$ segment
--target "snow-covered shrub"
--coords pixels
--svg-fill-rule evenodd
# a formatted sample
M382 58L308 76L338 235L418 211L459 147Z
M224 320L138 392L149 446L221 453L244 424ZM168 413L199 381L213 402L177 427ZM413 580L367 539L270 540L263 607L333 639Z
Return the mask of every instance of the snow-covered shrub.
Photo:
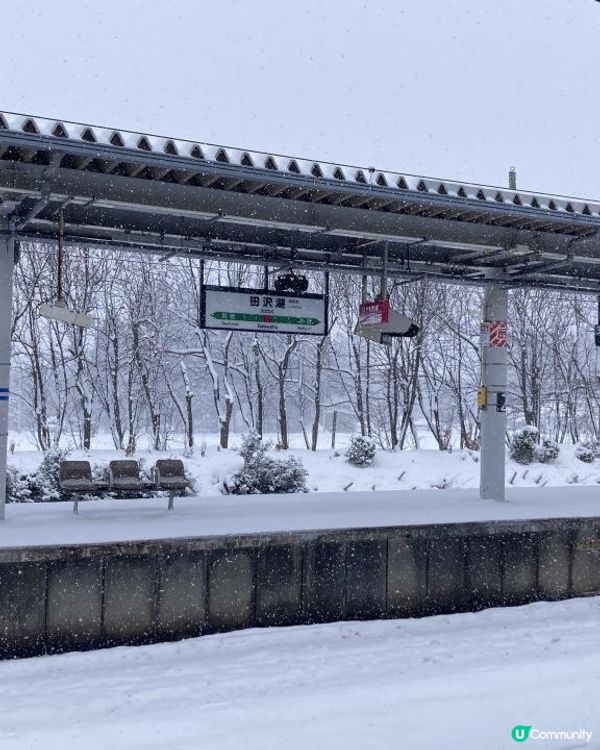
M376 444L374 440L368 437L360 435L353 435L350 440L350 443L345 453L346 461L352 465L361 467L371 465L375 458L376 448Z
M34 500L32 493L30 479L30 475L20 474L15 467L8 466L6 480L6 503L13 503L31 502Z
M58 447L54 447L47 450L39 467L36 473L30 477L32 484L32 490L35 496L35 501L45 502L50 501L55 501L61 499L61 494L59 488L59 479L60 463L68 457L70 451L67 449L62 449Z
M7 468L7 482L6 486L7 502L44 502L57 501L63 498L59 489L59 478L60 462L67 458L69 451L64 449L53 448L46 451L39 467L35 472L27 474L21 474L13 467Z
M548 439L543 439L541 444L535 447L534 454L534 460L543 463L550 463L554 461L558 458L560 451L559 445L555 441Z
M241 456L245 464L254 460L257 460L265 456L270 446L268 442L263 442L258 432L251 430L249 432L242 436L242 442L238 450L239 455Z
M306 484L307 472L300 461L293 457L285 459L276 459L267 455L270 444L264 443L256 432L251 432L244 436L239 452L244 462L242 466L225 485L225 489L231 494L243 495L248 494L267 494L303 492L307 491Z
M538 429L532 426L526 426L513 434L510 446L510 457L515 461L522 464L528 464L535 460L535 452L537 447L538 435Z
M596 457L593 449L587 444L579 444L575 446L575 455L577 459L585 463L592 463Z
M600 458L600 441L596 440L589 440L580 444L581 446L589 450L592 454L594 459Z

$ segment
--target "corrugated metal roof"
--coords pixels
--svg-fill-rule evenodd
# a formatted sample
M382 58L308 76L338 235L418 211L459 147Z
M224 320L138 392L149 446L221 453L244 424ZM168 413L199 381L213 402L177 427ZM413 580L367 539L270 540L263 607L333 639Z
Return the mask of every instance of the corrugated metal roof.
M284 174L295 175L362 186L369 185L391 189L401 196L409 193L445 196L462 199L476 207L501 204L551 213L585 217L600 217L600 203L562 196L425 177L351 165L309 160L300 158L167 137L6 112L0 112L0 128L9 131L69 140L137 151L183 157L195 162L199 160L216 164L227 164Z
M509 287L526 285L600 293L600 203L579 199L405 174L373 168L332 163L78 123L0 111L0 232L11 232L18 242L55 243L60 212L64 216L66 244L119 248L123 250L273 265L365 274L380 274L383 248L389 246L389 278L432 278L457 283L497 283L498 273Z

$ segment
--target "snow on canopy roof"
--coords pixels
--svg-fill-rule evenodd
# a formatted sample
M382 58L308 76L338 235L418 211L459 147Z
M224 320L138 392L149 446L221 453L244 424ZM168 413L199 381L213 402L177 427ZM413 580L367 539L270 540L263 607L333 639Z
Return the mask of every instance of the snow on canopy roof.
M316 182L324 180L391 189L405 195L407 191L461 199L470 202L490 202L558 213L587 216L600 215L600 204L575 198L437 179L344 164L316 161L295 157L268 153L130 131L0 111L0 132L3 130L57 139L76 141L144 152L153 152L181 158L228 164L254 170L309 177Z

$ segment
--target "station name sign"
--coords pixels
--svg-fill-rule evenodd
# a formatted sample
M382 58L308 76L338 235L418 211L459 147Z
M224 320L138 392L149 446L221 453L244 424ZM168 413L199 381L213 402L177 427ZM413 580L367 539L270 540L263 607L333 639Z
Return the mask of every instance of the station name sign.
M327 313L327 296L315 294L298 294L265 290L205 285L202 287L201 304L201 324L203 328L209 329L325 336L328 328Z

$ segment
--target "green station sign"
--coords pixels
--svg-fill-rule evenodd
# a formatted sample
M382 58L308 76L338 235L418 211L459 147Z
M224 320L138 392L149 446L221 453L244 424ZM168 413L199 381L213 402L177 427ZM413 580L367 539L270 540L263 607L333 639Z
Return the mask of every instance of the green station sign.
M201 319L203 328L273 333L325 335L327 331L327 299L325 295L292 293L205 285L202 289L201 306Z

